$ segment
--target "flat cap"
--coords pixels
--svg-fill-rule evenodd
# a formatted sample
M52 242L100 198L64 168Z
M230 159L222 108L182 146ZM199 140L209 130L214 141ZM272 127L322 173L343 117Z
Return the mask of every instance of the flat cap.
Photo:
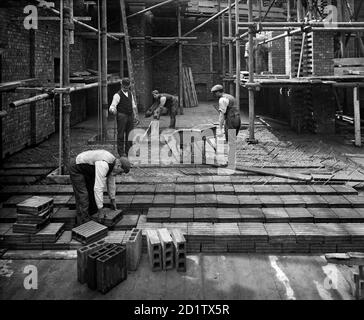
M130 81L130 79L128 78L123 78L121 81L121 85L125 88L129 88L131 84Z
M212 94L214 92L220 91L223 91L223 86L221 85L215 85L211 90Z
M123 169L125 174L129 173L131 166L130 162L129 161L126 157L121 157L120 160L121 166Z
M154 94L158 95L159 93L159 91L158 90L154 90L153 92L152 90L152 94Z

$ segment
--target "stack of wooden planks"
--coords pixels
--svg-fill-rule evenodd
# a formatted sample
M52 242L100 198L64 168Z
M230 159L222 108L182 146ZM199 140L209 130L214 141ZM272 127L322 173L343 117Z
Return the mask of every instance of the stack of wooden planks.
M193 77L191 68L189 67L184 67L183 70L183 95L184 107L187 108L197 107L198 105L198 100L196 91Z

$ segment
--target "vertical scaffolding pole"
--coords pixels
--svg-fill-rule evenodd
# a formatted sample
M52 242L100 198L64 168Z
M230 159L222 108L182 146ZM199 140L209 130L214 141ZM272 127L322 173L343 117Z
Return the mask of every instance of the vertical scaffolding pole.
M69 71L70 63L70 33L73 28L73 23L71 19L71 11L70 0L64 0L63 15L63 22L64 20L63 28L63 86L67 88L70 84L70 69ZM69 92L65 92L63 96L63 158L63 162L64 168L63 174L69 174L70 154L70 116L72 109L71 101Z
M108 98L107 75L108 72L107 67L108 54L107 45L107 0L102 0L101 25L102 61L101 63L102 67L102 80L101 78L102 86L102 131L101 140L106 142L107 138L107 129L108 107Z
M103 127L102 122L102 74L101 76L102 70L102 66L101 62L102 58L101 41L101 5L100 0L97 1L98 11L98 63L98 114L98 137L102 140Z
M127 20L125 6L125 0L120 0L121 17L122 19L124 35L125 43L125 48L127 61L128 69L128 73L131 84L131 89L134 100L135 98L135 102L137 105L136 96L136 92L134 80L134 74L132 61L131 52L130 42L128 30ZM138 109L132 111L134 111L134 116L137 123L139 123Z
M219 65L218 72L221 73L222 69L222 29L221 22L222 20L220 15L218 18L218 57ZM221 0L218 0L217 8L217 12L220 12L221 10Z
M179 78L178 84L179 88L178 92L179 100L179 114L183 115L184 114L183 109L183 63L182 50L183 50L181 41L179 40L178 43L178 80ZM180 38L182 36L181 19L181 8L179 4L177 7L177 13L178 33L178 37Z
M224 38L225 36L225 14L223 14L222 17L222 24L221 28L222 32L222 40L223 38L222 45L222 74L224 78L226 74L226 50ZM225 82L224 84L224 89L225 87Z
M240 61L241 61L240 56L240 48L239 27L238 25L239 21L239 0L235 0L235 20L236 44L235 42L236 48L236 86L235 90L236 90L235 94L237 106L240 111L240 68L241 70Z
M353 90L354 111L354 116L355 136L355 145L356 147L360 147L362 146L361 133L361 124L360 105L360 96L359 98L360 87L354 87Z
M258 143L255 139L255 127L254 129L255 122L255 118L254 103L255 105L254 96L254 88L249 86L249 134L248 143ZM252 84L254 83L254 61L253 57L254 47L254 31L251 26L249 29L249 83ZM248 0L248 21L253 23L253 0Z
M231 0L228 0L228 8L229 6L228 15L228 35L229 39L228 50L228 68L229 76L232 76L233 72L233 44L231 40L232 38L232 17ZM234 95L234 91L233 84L231 81L229 84L229 93L233 95Z
M62 168L63 138L63 134L62 136L63 130L63 95L62 92L59 96L59 152L58 173L62 175ZM59 80L60 82L59 87L62 88L63 86L63 17L63 0L60 0L60 76Z
M303 11L302 0L297 0L297 21L300 22L303 20Z

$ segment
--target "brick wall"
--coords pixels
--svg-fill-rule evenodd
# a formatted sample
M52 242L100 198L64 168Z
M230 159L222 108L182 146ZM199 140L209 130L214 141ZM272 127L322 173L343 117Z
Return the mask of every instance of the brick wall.
M269 43L268 46L269 53L268 54L268 69L271 73L276 74L284 74L286 73L285 56L286 47L285 40L286 39L282 38ZM278 36L279 35L283 33L281 32L272 32L272 37Z
M313 75L321 75L319 76L334 75L334 66L333 62L334 54L334 38L333 33L329 32L314 32L313 35Z
M214 84L222 82L215 74L218 67L217 60L218 58L217 47L213 45L212 66L212 72L211 74L210 46L204 45L214 41L212 30L207 30L202 32L197 32L193 34L199 40L189 41L190 45L183 46L182 53L183 60L182 58L183 67L189 67L191 68L199 100L210 100L211 98L210 90ZM176 46L167 50L157 57L153 59L153 87L158 90L173 94L178 95L178 47ZM160 50L163 47L154 47L153 49L154 53ZM205 44L203 45L194 45L192 44Z
M39 85L53 87L55 78L54 71L55 58L59 58L59 23L51 21L40 21L32 38L31 32L23 27L23 21L16 18L24 16L21 8L1 8L0 13L0 45L6 49L1 57L2 61L2 83L30 78L34 76L39 80ZM55 113L54 100L41 101L31 105L25 105L15 109L9 109L9 102L29 97L32 95L21 93L3 93L1 102L2 109L7 111L8 115L2 120L2 143L3 153L1 157L12 154L27 146L38 143L55 132L55 123L58 112ZM71 72L84 70L91 50L86 50L86 45L83 40L76 38L75 45L71 46L70 67ZM72 124L85 119L86 109L86 104L82 99L78 99L72 110L71 119ZM39 9L39 15L44 16L48 13Z

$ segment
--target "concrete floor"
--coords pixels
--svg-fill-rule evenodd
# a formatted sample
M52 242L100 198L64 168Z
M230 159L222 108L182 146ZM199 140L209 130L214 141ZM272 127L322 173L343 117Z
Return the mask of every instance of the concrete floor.
M352 300L352 270L346 267L327 264L323 256L278 256L235 254L221 255L188 255L187 273L178 273L174 270L159 272L152 272L149 267L146 254L142 256L142 260L137 272L128 273L128 279L105 295L89 290L87 285L82 285L77 282L77 261L72 257L66 260L6 260L6 255L0 262L0 299L49 299L134 299L147 300L151 299L160 300L166 299L177 300L191 299L232 300ZM23 283L26 275L23 271L27 265L36 265L38 272L38 290L25 290Z

